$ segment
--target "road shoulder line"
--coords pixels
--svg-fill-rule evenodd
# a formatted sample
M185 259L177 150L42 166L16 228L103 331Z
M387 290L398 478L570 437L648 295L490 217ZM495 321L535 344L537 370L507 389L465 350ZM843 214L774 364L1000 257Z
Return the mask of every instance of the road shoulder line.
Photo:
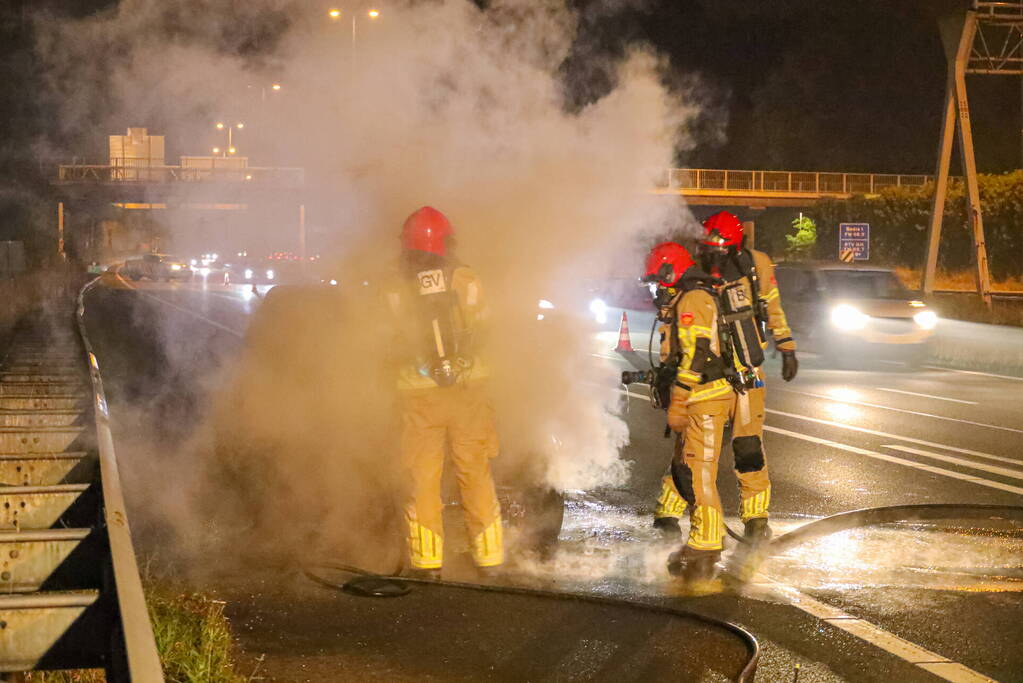
M126 280L118 273L117 277L123 281L128 287L143 296L149 298L201 320L215 327L240 338L245 337L242 333L187 308L180 306L149 293L133 285Z
M992 679L959 663L941 656L871 623L818 600L789 585L759 572L760 584L793 606L820 620L945 680L955 683L996 683Z
M944 416L923 412L910 410L852 399L843 399L827 395L784 388L779 388L778 391L796 394L849 405L857 405L895 412L966 424L986 428L1023 434L1023 429L1015 428Z

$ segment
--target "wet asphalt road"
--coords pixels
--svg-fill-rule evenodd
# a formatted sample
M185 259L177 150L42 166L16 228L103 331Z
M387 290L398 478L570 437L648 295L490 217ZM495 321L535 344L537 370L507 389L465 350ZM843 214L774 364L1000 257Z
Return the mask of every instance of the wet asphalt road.
M673 605L737 622L758 635L764 650L758 681L793 680L799 664L799 680L927 681L939 673L948 680L1023 680L1023 571L1023 545L1018 534L976 536L974 532L890 529L878 534L843 533L764 564L758 584L771 579L787 585L788 599L753 586L741 594L733 590L705 596L680 595L661 569L668 547L647 526L671 444L662 438L663 416L650 408L643 389L632 387L627 416L632 441L622 455L633 463L630 483L622 490L574 495L570 502L561 551L553 562L534 571L567 587ZM768 410L765 440L773 483L772 514L777 532L816 518L863 507L928 503L1023 504L1023 379L935 368L912 372L900 365L881 364L863 371L831 370L804 354L799 378L783 384L778 361L768 361ZM186 347L163 354L163 362L191 362L195 368L227 361L237 352L247 321L260 302L243 288L199 287L179 284L125 283L110 277L110 287L125 291L100 291L107 313L116 309L127 295L156 311L153 323L188 330ZM243 647L253 652L270 649L265 632L246 626L262 619L257 603L238 608ZM730 470L731 454L722 455L719 485L727 514L736 509L738 497ZM624 370L630 363L611 351L618 334L610 331L595 341L594 352ZM292 679L282 675L277 680L331 680L328 665ZM633 344L645 348L643 334L633 333ZM641 315L632 330L644 328Z

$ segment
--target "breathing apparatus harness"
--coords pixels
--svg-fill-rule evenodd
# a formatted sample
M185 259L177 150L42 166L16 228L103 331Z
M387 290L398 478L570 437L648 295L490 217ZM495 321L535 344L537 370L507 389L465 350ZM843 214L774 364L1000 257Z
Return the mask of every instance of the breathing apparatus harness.
M410 312L410 321L415 329L414 352L418 374L430 378L438 387L450 387L469 375L474 364L472 330L465 320L459 304L458 294L452 287L454 272L459 264L443 263L418 264L414 271L414 281L411 285L416 303Z
M746 277L750 283L754 314L762 338L767 340L767 326L769 315L767 308L767 302L762 298L759 277L752 253L747 248L735 251L731 251L729 257L741 276Z
M721 279L701 273L684 279L685 284L677 288L659 287L653 301L659 311L653 323L647 350L651 370L622 373L622 384L644 383L650 386L651 407L667 411L670 405L673 385L691 389L677 380L683 354L678 341L678 303L686 292L696 289L706 291L713 298L721 324L717 325L719 354L715 354L708 348L696 348L698 356L694 358L694 371L701 371L701 383L724 378L740 394L760 381L753 370L738 371L733 363L725 360L736 358L734 339L735 321L748 317L750 308L736 308L721 295L728 287L718 291ZM668 349L661 362L655 363L652 349L654 333L659 323L662 327L662 344L667 334ZM672 431L666 426L665 437L669 437Z

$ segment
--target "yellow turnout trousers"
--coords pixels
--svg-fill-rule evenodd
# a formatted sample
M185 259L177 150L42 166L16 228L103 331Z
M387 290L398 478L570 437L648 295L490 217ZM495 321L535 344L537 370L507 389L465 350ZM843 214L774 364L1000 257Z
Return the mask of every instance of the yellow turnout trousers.
M725 426L731 420L736 473L741 494L740 515L743 521L768 515L770 496L769 474L761 440L764 416L764 387L747 389L744 394L738 395L733 392L717 397L688 404L684 409L676 406L676 412L686 415L678 426L684 428L678 433L675 450L684 466L675 468L681 479L682 490L677 489L671 474L664 478L655 516L660 517L680 517L692 504L689 546L703 550L721 550L724 530L721 504L716 485L717 472Z
M440 569L443 561L443 536L441 484L445 455L445 444L449 444L474 560L478 567L496 566L503 562L503 549L501 515L489 461L497 454L498 446L492 408L482 383L476 382L444 388L421 389L403 394L401 446L403 466L411 482L411 492L404 508L409 530L408 542L411 566L420 569Z

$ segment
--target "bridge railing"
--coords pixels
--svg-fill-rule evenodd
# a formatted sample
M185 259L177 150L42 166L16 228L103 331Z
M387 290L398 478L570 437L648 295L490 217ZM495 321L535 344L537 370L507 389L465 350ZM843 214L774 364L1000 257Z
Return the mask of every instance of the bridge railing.
M58 171L58 183L176 183L209 182L229 182L291 186L300 186L304 179L304 169L292 167L190 166L119 164L114 165L94 164L76 164L60 165Z
M818 172L772 171L710 169L672 168L667 171L665 188L673 190L742 193L756 192L785 194L830 195L874 194L885 188L905 186L910 187L919 187L932 180L932 176L922 175Z

